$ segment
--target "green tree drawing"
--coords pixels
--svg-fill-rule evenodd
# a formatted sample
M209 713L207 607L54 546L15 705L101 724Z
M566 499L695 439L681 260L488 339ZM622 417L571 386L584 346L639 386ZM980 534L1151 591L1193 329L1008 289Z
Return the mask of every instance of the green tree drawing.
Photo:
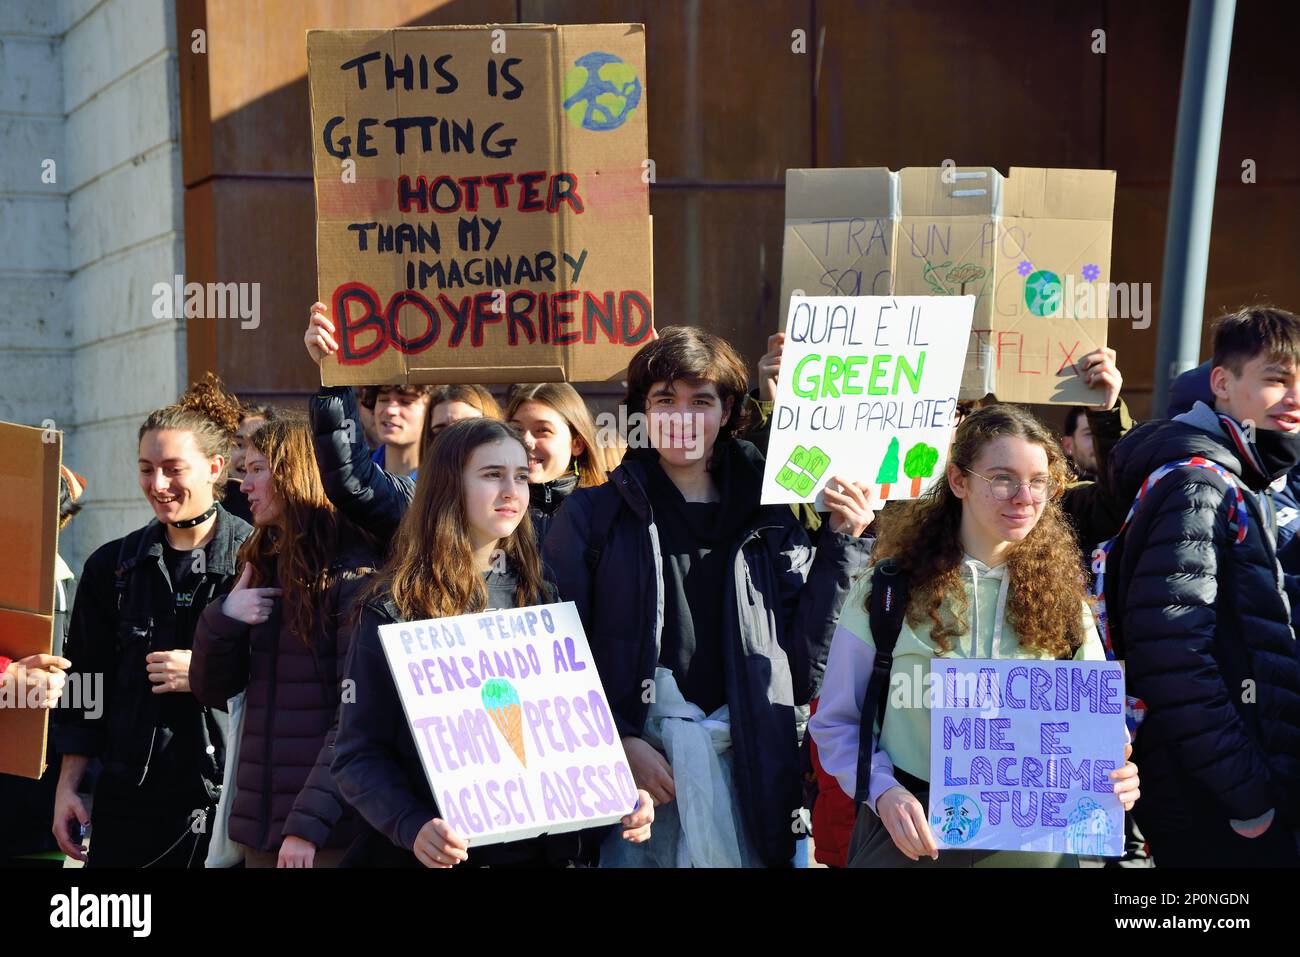
M876 482L881 485L881 500L888 499L890 485L898 481L899 469L899 442L897 437L892 437L876 477Z
M931 476L937 463L939 454L937 449L924 443L918 443L909 449L905 457L903 469L906 475L912 479L912 497L919 497L922 480Z

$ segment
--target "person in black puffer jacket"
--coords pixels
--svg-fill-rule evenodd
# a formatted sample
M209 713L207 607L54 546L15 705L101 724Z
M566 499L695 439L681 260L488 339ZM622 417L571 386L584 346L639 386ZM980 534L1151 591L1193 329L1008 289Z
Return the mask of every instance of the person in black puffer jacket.
M309 410L316 460L324 490L331 503L348 519L374 537L382 551L388 547L414 495L416 476L391 473L375 462L365 440L353 389L347 386L323 387L310 401ZM431 405L421 431L421 456L426 455L439 431L453 418L461 418L477 409L484 417L499 418L499 409L489 393L477 386L453 394L443 387L443 415ZM313 304L304 340L309 356L318 366L326 356L337 352L333 323L326 316L327 306L318 302ZM449 418L450 406L468 406Z
M378 633L382 625L554 602L554 588L544 581L540 556L522 507L528 473L527 454L514 428L493 419L475 418L451 425L437 438L425 465L427 472L394 541L392 558L366 595L346 668L356 694L343 704L332 772L343 794L369 825L346 859L349 866L466 867L568 867L582 859L582 834L576 831L474 847L448 821L457 819L458 809L437 806ZM654 809L649 795L641 791L636 813L623 817L625 839L641 842L649 838ZM493 558L504 554L504 568Z
M567 383L541 383L515 386L509 393L505 418L522 433L529 456L530 515L537 540L544 544L552 517L575 489L599 486L607 480L609 451L601 442L592 415L576 389Z
M1292 600L1293 625L1299 624L1300 599L1300 468L1288 471L1285 483L1276 483L1267 490L1277 521L1276 539L1279 562L1288 577L1288 593ZM1166 417L1171 418L1189 411L1198 400L1212 405L1214 401L1210 385L1211 359L1178 376L1171 385Z
M196 629L190 680L195 695L208 706L225 710L227 700L246 690L243 721L228 827L229 838L243 847L244 862L251 867L335 867L357 832L355 815L345 803L330 773L344 665L355 620L355 602L368 572L376 563L373 541L334 510L325 497L315 465L309 426L298 418L267 423L249 438L244 486L257 528L239 553L244 564L240 580L224 601L209 604Z
M1295 866L1298 861L1294 830L1300 822L1300 669L1277 557L1267 487L1300 463L1300 318L1280 310L1251 309L1224 319L1217 329L1211 380L1215 408L1201 402L1172 421L1145 422L1122 440L1114 450L1112 467L1117 493L1131 501L1151 474L1162 466L1196 456L1224 469L1244 496L1245 516L1231 520L1236 496L1221 473L1194 463L1175 469L1146 490L1129 527L1106 560L1106 606L1116 653L1127 660L1128 693L1146 703L1145 717L1136 734L1134 759L1143 769L1143 794L1134 812L1158 866ZM1245 535L1239 542L1233 530L1244 523Z

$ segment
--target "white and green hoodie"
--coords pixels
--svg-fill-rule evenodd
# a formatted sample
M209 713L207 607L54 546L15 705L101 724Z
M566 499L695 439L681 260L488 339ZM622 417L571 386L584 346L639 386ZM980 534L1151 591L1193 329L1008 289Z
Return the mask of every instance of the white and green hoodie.
M948 640L953 649L943 654L929 638L931 627L928 622L914 629L905 620L894 649L883 732L877 726L878 744L872 758L867 800L874 812L877 797L896 784L895 767L928 782L930 769L930 713L927 694L931 661L935 657L982 659L1044 658L1049 656L1022 648L1013 627L1004 620L1009 580L1006 564L990 568L967 554L963 562L968 576L963 579L973 629ZM835 777L848 796L856 792L861 704L876 655L865 602L873 573L870 567L855 584L844 604L831 645L818 708L809 725L823 768ZM1103 660L1105 656L1089 606L1081 604L1085 641L1074 657L1078 660Z

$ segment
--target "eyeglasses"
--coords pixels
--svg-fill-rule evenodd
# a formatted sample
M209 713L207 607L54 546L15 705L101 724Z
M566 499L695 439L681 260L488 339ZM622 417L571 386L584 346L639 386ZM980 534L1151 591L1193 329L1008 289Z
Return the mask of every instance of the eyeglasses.
M1028 487L1032 500L1036 503L1042 503L1056 491L1057 484L1053 479L1046 477L1037 477L1027 482L1019 482L1008 476L999 476L992 479L967 467L964 471L981 478L989 484L992 495L997 501L1009 501L1017 496L1021 487Z

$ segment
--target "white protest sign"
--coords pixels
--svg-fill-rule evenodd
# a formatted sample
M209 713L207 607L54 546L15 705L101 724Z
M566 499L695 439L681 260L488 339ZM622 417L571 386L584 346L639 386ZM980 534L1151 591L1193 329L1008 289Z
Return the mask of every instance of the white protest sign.
M972 320L975 297L791 297L771 425L762 497L763 504L821 501L822 488L835 476L872 485L878 500L915 498L943 475Z
M476 846L524 839L612 823L632 811L637 802L636 788L573 602L380 626L380 638L442 819Z
M1123 811L1108 774L1122 765L1125 738L1123 672L1117 662L1030 660L935 660L932 669L930 820L940 851L948 848L1047 852L1122 857L1124 840Z

